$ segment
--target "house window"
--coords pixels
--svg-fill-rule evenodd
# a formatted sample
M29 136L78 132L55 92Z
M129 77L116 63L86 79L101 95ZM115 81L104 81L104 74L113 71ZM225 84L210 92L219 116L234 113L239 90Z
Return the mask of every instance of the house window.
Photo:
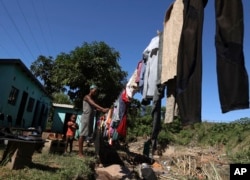
M30 97L28 103L27 110L28 112L32 112L35 100L33 100L35 99Z
M16 101L18 97L19 90L16 88L12 86L12 88L9 95L8 99L8 103L14 105L16 104Z

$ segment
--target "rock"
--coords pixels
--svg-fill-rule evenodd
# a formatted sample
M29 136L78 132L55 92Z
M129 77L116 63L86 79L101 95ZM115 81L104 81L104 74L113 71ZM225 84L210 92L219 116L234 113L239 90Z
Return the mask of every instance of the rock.
M123 179L129 176L130 172L130 170L124 166L123 166L116 164L111 165L106 167L99 168L101 167L96 168L96 172L98 175L97 179L98 178L111 178L112 180L115 179ZM102 180L104 179L99 179Z

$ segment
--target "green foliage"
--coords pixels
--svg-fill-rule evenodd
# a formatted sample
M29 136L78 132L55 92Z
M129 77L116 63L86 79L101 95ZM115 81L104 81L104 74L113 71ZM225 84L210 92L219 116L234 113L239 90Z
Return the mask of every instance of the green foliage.
M97 102L103 106L107 107L111 106L118 96L123 88L124 88L124 84L127 73L122 70L118 62L120 57L119 53L109 46L103 42L94 42L90 44L84 42L82 46L76 48L68 54L63 53L63 54L58 55L55 62L56 66L55 71L56 77L55 75L56 81L63 83L60 85L68 86L69 88L68 94L78 108L82 106L82 100L83 96L89 92L89 88L92 83L98 86L98 92Z
M242 118L238 120L234 121L230 123L215 123L207 122L197 123L187 127L183 127L179 118L177 116L172 123L166 124L162 122L161 126L161 130L158 136L158 145L164 148L169 144L188 145L192 145L208 147L210 146L222 148L227 150L227 154L233 162L237 163L250 163L250 118ZM138 136L150 136L152 131L152 124L151 107L149 106L145 109L145 113L142 117L138 111L136 116L129 116L128 139L134 139Z
M55 63L55 62L52 57L46 57L41 55L41 56L38 57L36 61L35 61L31 64L30 69L34 76L36 77L43 82L44 87L46 91L50 94L54 93L55 92L59 92L61 87L60 86L59 87L57 82L53 81L53 75L54 77L53 71Z
M52 98L53 96L53 101L54 103L65 104L72 104L72 102L69 97L69 96L63 93L64 92L60 92L58 93L53 93Z
M246 149L244 149L234 153L234 154L229 153L229 156L232 162L236 163L245 164L249 164L250 162L250 148Z
M167 144L175 142L175 135L173 134L178 133L179 133L182 127L181 128L181 123L179 118L176 118L172 123L164 124L162 124L162 127L160 132L158 136L158 142L162 147L166 147L167 145Z
M98 92L97 103L105 107L110 107L116 99L124 87L124 84L126 80L127 72L122 71L121 67L118 62L120 57L119 52L102 42L85 43L81 46L76 48L69 53L62 53L57 56L55 60L49 57L40 56L31 66L31 70L35 76L39 78L43 82L46 89L50 94L57 92L66 92L77 109L82 107L82 98L89 92L90 85L95 84L98 86Z

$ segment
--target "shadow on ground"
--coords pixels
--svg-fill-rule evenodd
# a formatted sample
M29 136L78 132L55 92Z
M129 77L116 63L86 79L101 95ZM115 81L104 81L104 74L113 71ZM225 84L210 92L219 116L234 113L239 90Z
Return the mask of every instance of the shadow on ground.
M52 167L45 165L37 163L31 163L29 166L29 168L38 169L43 171L54 172L55 172L61 168Z

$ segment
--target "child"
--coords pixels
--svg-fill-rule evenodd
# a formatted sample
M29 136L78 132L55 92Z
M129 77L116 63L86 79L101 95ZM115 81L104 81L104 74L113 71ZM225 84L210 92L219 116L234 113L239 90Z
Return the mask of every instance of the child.
M67 125L66 140L65 153L67 153L68 145L69 143L70 147L70 151L69 151L71 154L73 146L73 142L75 135L76 130L79 128L78 124L76 122L76 115L74 114L72 114L69 121L68 120Z

